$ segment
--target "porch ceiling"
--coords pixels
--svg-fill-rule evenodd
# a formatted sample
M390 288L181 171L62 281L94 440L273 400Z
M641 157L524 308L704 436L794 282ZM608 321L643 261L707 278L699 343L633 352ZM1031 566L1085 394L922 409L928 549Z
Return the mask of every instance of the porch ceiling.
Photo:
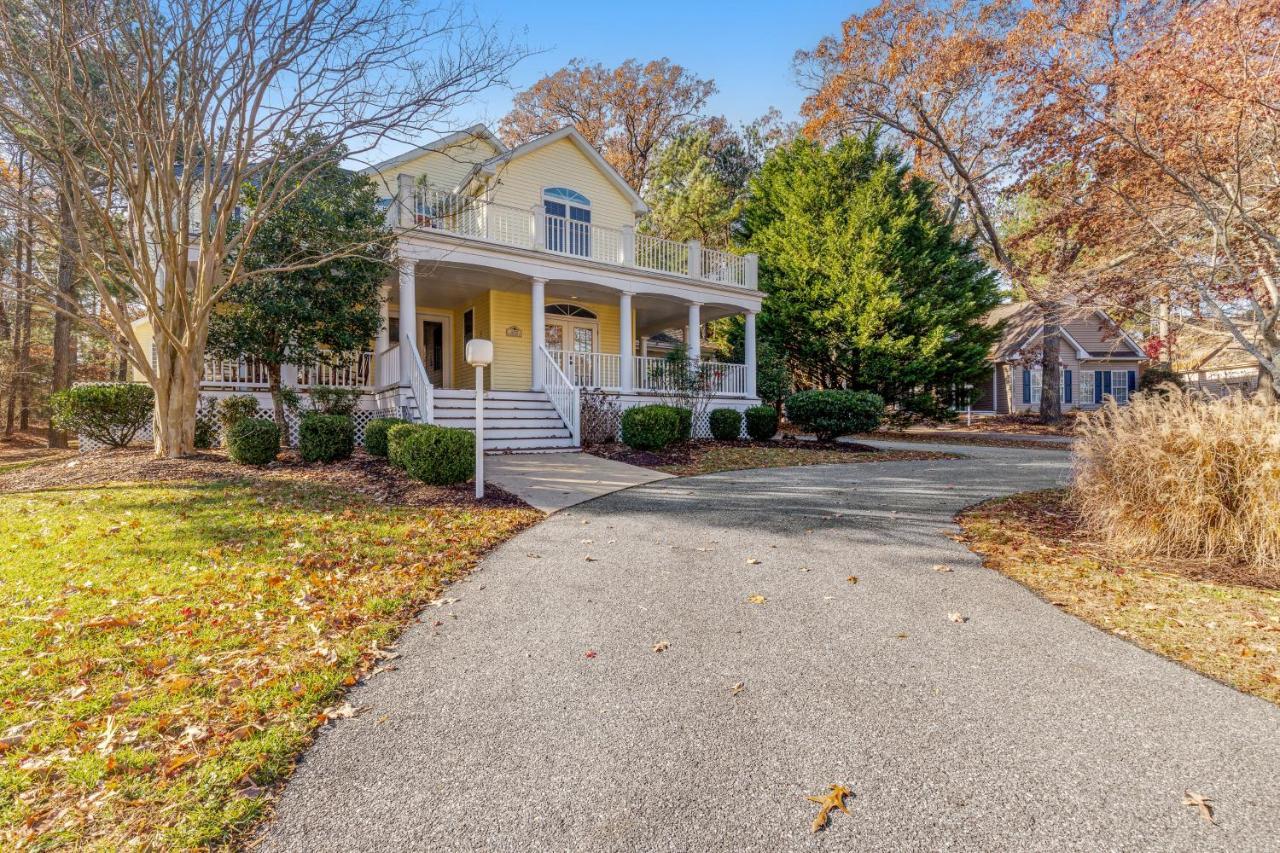
M530 292L531 284L528 278L493 269L443 262L421 262L417 265L416 296L417 304L450 309L465 304L478 293L488 289L525 293ZM650 335L666 329L682 327L687 321L688 300L654 294L635 294L633 301L639 335ZM547 279L546 302L575 300L608 304L614 304L619 300L620 291L597 284L566 279ZM704 322L741 313L741 308L707 302L702 305L701 318ZM398 288L392 279L390 286L392 303L398 306L399 299Z

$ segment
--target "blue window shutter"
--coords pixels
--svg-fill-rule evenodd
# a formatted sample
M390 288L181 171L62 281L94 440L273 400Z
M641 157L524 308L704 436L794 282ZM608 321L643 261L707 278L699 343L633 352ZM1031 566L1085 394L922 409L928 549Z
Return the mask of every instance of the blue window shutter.
M1063 372L1063 402L1070 405L1073 401L1073 375L1072 370L1068 369Z
M1113 376L1111 371L1109 370L1103 372L1103 377L1104 395L1113 395Z
M1099 404L1102 402L1104 393L1104 376L1109 376L1109 372L1098 370L1094 370L1094 403Z
M1127 374L1127 390L1131 396L1136 391L1136 371L1130 370Z
M1029 405L1031 401L1031 373L1029 369L1023 367L1022 376L1022 402Z

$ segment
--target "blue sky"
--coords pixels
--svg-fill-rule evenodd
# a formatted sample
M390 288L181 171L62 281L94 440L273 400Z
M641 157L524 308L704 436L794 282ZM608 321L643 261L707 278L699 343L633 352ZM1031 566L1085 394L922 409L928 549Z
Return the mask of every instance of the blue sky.
M521 2L517 0L469 0L481 20L496 22L503 32L515 36L537 53L524 60L512 74L512 84L518 91L577 57L611 66L630 58L645 60L666 56L702 77L714 79L719 89L709 108L736 123L750 121L776 105L787 119L795 118L804 95L795 82L791 61L796 49L813 47L823 35L837 33L844 18L871 5L867 0L776 2L712 2L660 0L621 2ZM494 127L510 107L511 91L493 90L456 116L460 122L481 121Z

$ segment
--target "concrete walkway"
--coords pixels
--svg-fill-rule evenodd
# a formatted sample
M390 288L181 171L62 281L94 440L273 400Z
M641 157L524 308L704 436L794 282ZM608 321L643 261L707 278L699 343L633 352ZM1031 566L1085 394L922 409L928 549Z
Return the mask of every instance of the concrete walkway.
M402 639L397 671L380 674L349 697L366 712L322 731L285 792L263 848L272 851L507 850L1274 850L1280 830L1280 712L1067 616L992 570L947 536L954 510L989 496L1060 483L1069 463L1062 452L963 446L967 459L774 469L671 480L641 486L560 512L501 547ZM808 831L817 807L803 799L839 781L856 794L823 834ZM1186 788L1214 798L1219 824L1210 825L1181 803Z
M497 455L485 457L485 481L501 487L543 512L550 513L627 488L668 478L672 475L580 452L564 453Z

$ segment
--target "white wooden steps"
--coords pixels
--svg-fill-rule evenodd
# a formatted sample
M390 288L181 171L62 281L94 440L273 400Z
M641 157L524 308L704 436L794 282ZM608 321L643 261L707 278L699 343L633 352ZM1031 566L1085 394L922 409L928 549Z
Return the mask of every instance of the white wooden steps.
M484 448L488 453L531 453L568 452L578 449L569 431L545 394L540 392L486 391L485 396L485 425ZM436 389L434 393L434 422L440 426L470 429L475 428L475 400L473 391Z

